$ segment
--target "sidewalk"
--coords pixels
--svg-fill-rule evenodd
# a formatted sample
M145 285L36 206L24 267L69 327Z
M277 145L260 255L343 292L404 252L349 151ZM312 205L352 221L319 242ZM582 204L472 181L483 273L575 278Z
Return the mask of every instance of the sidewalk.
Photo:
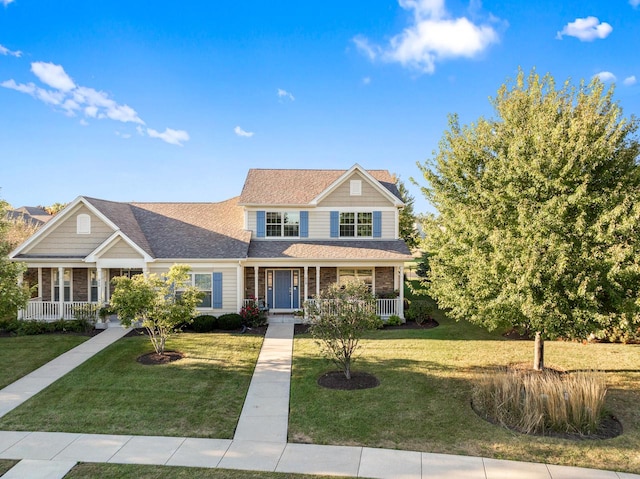
M21 460L3 478L61 479L78 461L241 469L273 472L317 474L388 479L461 479L570 479L640 479L640 475L590 469L462 456L348 446L330 446L287 443L288 406L293 332L293 324L277 324L269 326L233 440L192 438L38 432L0 431L0 458ZM0 392L0 396L13 386L16 382ZM88 341L66 355L84 346Z

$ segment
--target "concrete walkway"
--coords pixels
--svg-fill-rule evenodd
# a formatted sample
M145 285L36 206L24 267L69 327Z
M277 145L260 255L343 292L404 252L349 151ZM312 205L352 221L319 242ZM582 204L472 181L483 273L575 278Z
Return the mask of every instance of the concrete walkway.
M171 437L83 434L52 432L32 432L0 431L0 459L21 460L3 478L61 479L78 461L200 467L377 478L420 479L476 479L640 479L640 475L609 471L461 456L347 446L329 446L286 443L293 329L293 324L278 324L269 326L233 440ZM75 354L70 354L88 342L65 354L68 360L58 361L56 369L60 378L69 362L68 370L73 369ZM119 336L114 332L102 338L104 343L110 343L127 333L121 330ZM19 381L0 391L0 398L4 392ZM117 328L111 328L92 340Z

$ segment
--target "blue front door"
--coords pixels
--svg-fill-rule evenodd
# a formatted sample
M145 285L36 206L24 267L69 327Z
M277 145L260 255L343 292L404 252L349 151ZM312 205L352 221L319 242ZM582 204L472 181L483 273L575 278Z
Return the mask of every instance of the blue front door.
M299 270L269 270L267 273L267 301L269 309L283 309L287 310L299 308Z
M274 308L279 309L287 309L291 308L291 270L276 270L274 284L275 288L274 295L275 295L274 302Z

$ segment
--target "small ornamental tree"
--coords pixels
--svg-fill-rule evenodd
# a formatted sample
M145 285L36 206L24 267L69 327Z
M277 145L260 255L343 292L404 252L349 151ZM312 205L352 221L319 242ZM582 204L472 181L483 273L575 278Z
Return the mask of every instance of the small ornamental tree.
M336 283L331 285L318 296L314 302L308 305L308 310L311 321L310 333L322 349L324 354L343 371L347 379L351 379L351 366L354 359L354 355L360 347L359 342L364 332L376 328L379 322L375 312L375 299L366 284L361 281L354 281L341 285Z
M117 277L113 279L115 286L111 299L111 305L124 326L130 326L135 321L141 321L157 354L163 355L167 338L172 334L178 331L183 324L191 322L197 314L196 308L202 299L202 293L190 283L189 266L176 264L172 266L168 272L161 275L151 274L147 276L137 275L132 278L124 277Z

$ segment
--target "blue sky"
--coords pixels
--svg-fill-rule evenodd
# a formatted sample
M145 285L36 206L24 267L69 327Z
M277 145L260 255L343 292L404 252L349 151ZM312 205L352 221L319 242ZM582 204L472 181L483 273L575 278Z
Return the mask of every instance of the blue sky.
M447 125L447 114L458 113L464 124L493 113L488 100L506 79L514 77L519 67L553 75L558 81L588 79L596 75L616 86L616 97L627 116L640 114L640 0L526 1L379 0L306 2L297 0L222 2L0 0L0 197L16 207L70 201L81 194L116 201L220 201L239 194L248 168L350 168L355 162L368 169L387 169L404 179L421 178L416 163L431 158ZM417 187L409 186L419 213L430 209Z

